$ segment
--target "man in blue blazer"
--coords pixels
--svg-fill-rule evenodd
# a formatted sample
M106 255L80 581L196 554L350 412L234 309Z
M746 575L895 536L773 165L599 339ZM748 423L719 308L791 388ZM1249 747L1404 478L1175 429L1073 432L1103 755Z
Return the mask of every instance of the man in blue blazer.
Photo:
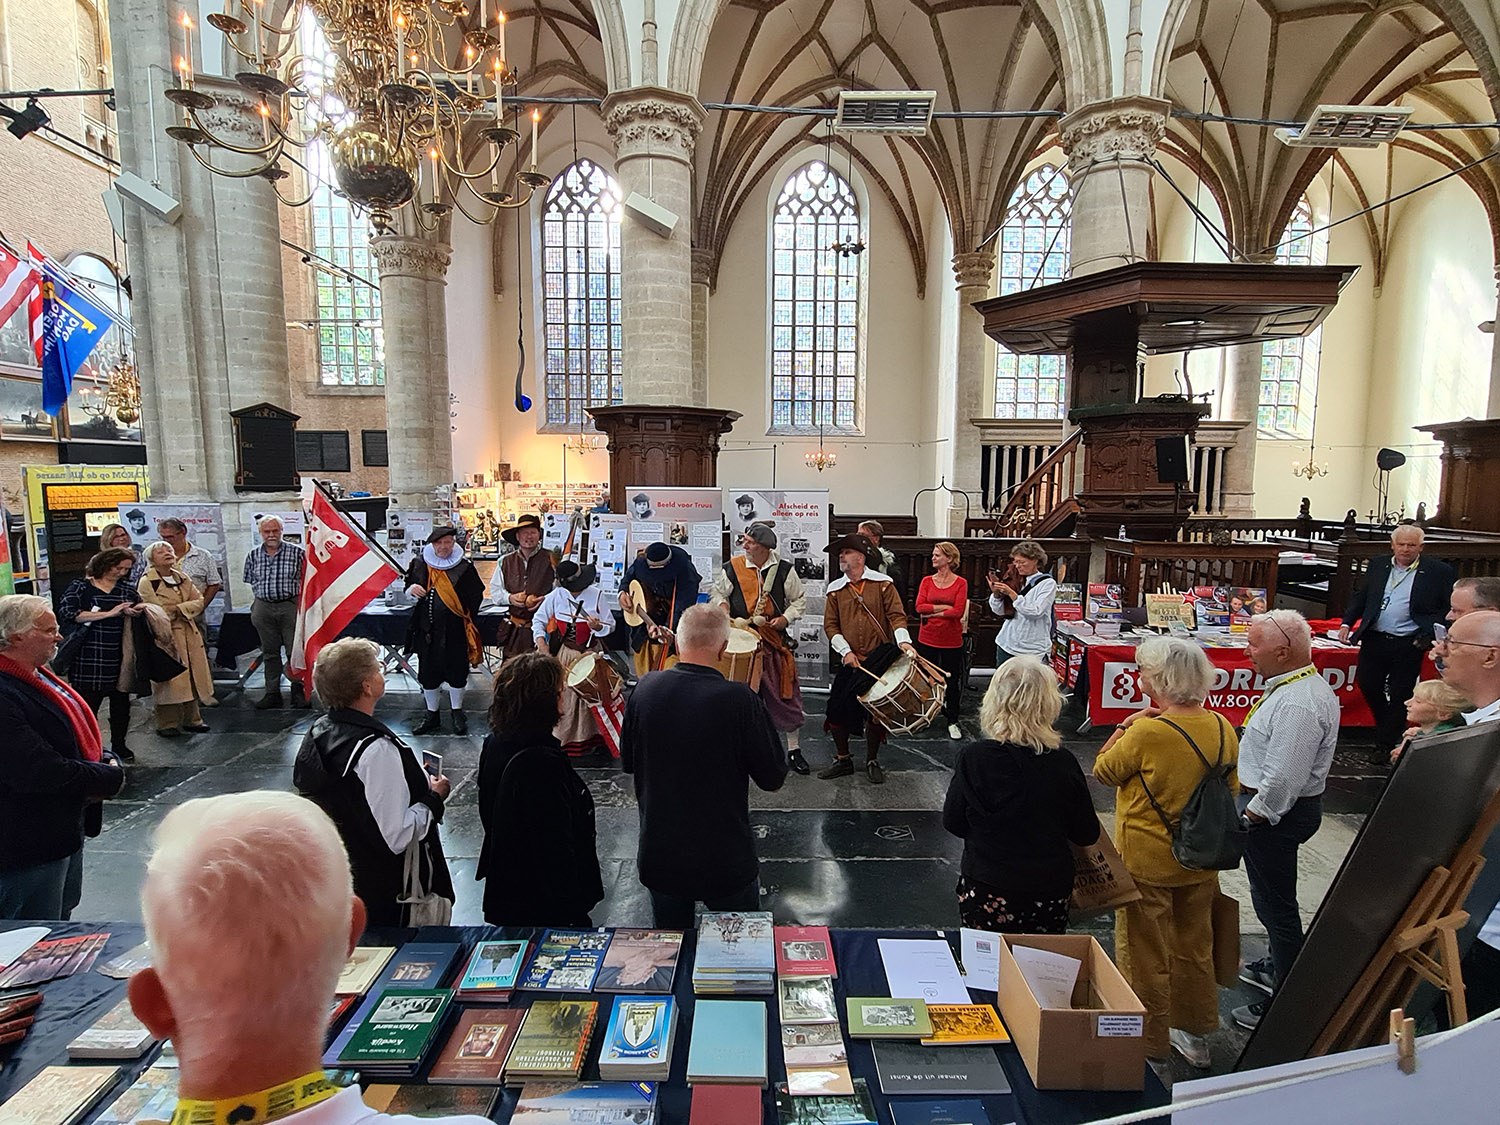
M1372 559L1363 585L1351 599L1345 611L1339 639L1359 644L1361 651L1355 676L1374 716L1376 736L1373 760L1386 761L1405 731L1405 707L1420 675L1422 660L1434 642L1434 626L1445 618L1456 577L1454 569L1439 560L1423 558L1424 530L1415 524L1400 524L1392 534L1392 555Z

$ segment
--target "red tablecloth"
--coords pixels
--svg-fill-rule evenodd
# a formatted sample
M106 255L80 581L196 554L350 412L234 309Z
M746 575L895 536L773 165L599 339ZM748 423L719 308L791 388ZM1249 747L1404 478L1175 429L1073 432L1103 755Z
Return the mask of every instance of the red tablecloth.
M1062 634L1054 651L1054 667L1064 684L1077 687L1081 673L1086 670L1088 719L1095 725L1113 725L1149 703L1141 691L1133 644L1087 643ZM1243 648L1204 648L1217 673L1206 705L1239 726L1265 688ZM1327 648L1314 648L1314 663L1336 693L1342 708L1341 725L1348 727L1373 727L1374 719L1354 679L1359 650L1351 647ZM1424 676L1433 675L1430 663L1424 662Z

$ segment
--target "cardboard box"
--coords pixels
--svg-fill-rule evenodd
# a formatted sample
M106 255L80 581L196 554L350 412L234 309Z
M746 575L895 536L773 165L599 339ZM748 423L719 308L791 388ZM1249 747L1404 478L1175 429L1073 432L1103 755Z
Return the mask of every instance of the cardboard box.
M1145 1072L1144 1007L1097 940L1086 935L1001 935L998 1002L1001 1015L1037 1089L1061 1090L1142 1090ZM1083 961L1072 998L1073 1009L1042 1008L1023 978L1010 949L1016 945L1050 951Z

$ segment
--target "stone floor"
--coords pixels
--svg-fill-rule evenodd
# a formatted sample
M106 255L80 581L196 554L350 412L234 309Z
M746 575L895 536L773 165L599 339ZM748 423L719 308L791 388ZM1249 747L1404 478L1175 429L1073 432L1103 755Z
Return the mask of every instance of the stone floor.
M790 775L782 791L752 794L752 823L758 836L766 905L780 919L848 927L957 927L958 921L953 891L962 844L941 827L941 807L959 744L938 729L896 740L881 753L888 783L877 788L861 775L829 782ZM76 917L90 920L139 919L138 893L154 829L171 807L190 798L258 788L290 789L293 759L312 711L255 711L245 695L235 694L204 714L213 732L170 741L155 736L149 705L138 704L130 741L138 757L122 796L106 804L104 833L86 847L84 896ZM472 732L464 738L446 732L420 741L444 755L444 770L455 784L442 830L457 890L456 922L481 923L481 887L472 877L482 838L474 781L488 700L487 686L476 674L465 699ZM606 759L581 765L597 804L598 848L607 894L592 916L600 925L650 925L649 901L635 874L637 816L630 780ZM1330 779L1323 828L1302 851L1299 891L1305 914L1310 918L1384 781L1384 771L1368 764L1367 741L1352 733L1341 744ZM422 707L411 681L395 674L379 713L397 731L407 731ZM1224 874L1222 888L1242 903L1243 951L1247 960L1264 952L1263 930L1252 913L1242 870ZM821 730L822 697L810 693L802 747L815 770L832 755L831 743ZM1245 1038L1234 1028L1213 1038L1215 1071L1228 1070ZM1069 736L1064 745L1088 770L1104 736ZM1112 816L1115 793L1090 781L1095 806L1107 820ZM978 691L967 692L962 725L966 735L975 736ZM1229 1009L1259 996L1249 989L1220 992L1226 1025ZM1106 916L1085 926L1112 950L1112 921ZM1075 730L1082 716L1068 713L1064 729ZM1194 1074L1177 1059L1178 1078Z

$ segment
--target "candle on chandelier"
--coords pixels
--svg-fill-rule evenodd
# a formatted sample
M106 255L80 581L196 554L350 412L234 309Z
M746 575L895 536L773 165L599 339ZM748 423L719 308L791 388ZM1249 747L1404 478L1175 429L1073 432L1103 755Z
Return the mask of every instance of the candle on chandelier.
M269 108L265 101L261 101L259 105L259 113L261 118L262 136L264 142L269 143L270 139L269 120Z
M488 15L487 0L480 0L480 18L479 25L482 31L488 21Z
M431 170L431 189L432 195L431 202L436 205L439 201L439 155L436 147L432 147L429 151Z
M193 88L193 73L189 62L187 58L179 56L178 61L178 68L181 87L190 90Z
M405 39L406 23L403 13L397 12L395 24L396 51L398 62L398 77L404 77L406 72L406 60Z
M506 16L503 10L497 12L498 42L498 48L499 58L503 61L506 55L505 46Z
M192 83L192 29L193 25L190 16L184 11L181 15L180 20L184 37L184 49L183 60L186 64L184 71L186 78L185 84L189 89Z
M255 54L258 67L264 67L264 52L261 15L261 8L262 0L252 0L253 33L255 41Z
M465 45L465 68L466 90L471 96L474 91L474 68L475 52L472 45Z
M531 163L532 171L536 169L538 161L538 127L541 116L540 110L534 108L531 115L532 126L531 145Z
M494 118L496 126L500 126L502 122L503 104L503 62L497 57L494 61L493 77L494 81Z

